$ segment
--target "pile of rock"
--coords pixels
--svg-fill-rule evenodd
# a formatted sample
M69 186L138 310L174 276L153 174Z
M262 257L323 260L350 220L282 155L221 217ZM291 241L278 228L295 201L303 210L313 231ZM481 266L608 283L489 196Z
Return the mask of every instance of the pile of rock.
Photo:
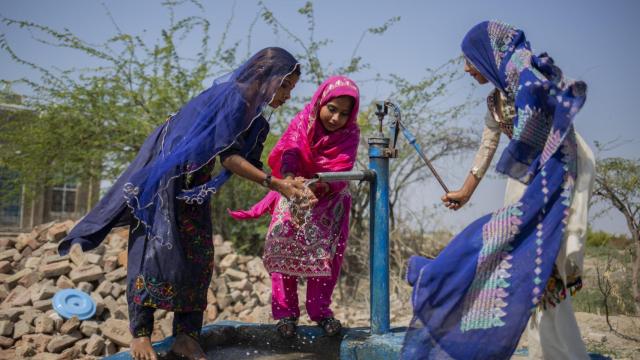
M114 229L97 249L84 253L78 247L74 247L68 256L57 255L58 243L74 225L73 221L50 223L38 226L32 232L20 234L17 238L0 238L0 349L0 358L68 359L95 358L127 350L131 337L128 327L128 315L126 298L127 228ZM235 319L243 321L262 322L269 320L271 290L270 279L259 257L236 255L231 243L216 235L214 239L216 269L208 293L208 305L205 315L205 323L220 319ZM52 308L52 298L57 291L67 288L75 288L90 294L97 304L96 316L83 322L75 318L63 319ZM173 314L159 309L155 314L156 321L152 340L156 341L171 335Z

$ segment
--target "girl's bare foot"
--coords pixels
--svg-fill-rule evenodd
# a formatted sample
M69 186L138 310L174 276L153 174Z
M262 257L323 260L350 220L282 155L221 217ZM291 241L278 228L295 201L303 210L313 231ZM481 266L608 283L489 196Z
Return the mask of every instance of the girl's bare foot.
M193 338L185 334L178 334L174 343L171 349L173 353L183 358L193 360L207 360L206 356L203 350L198 342Z
M156 360L158 359L157 355L151 346L151 342L149 337L138 337L131 340L130 352L133 359L138 360Z

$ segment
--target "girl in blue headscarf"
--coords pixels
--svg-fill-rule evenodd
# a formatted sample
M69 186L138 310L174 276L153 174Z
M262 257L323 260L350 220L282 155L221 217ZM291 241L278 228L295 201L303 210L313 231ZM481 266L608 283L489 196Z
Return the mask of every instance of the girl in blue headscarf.
M570 292L580 288L584 238L586 234L588 200L591 194L595 165L591 151L574 129L573 119L586 100L586 84L567 79L547 54L533 55L523 32L501 22L485 21L472 28L461 43L466 62L465 69L479 84L491 83L495 88L487 99L489 109L481 145L469 175L461 189L444 195L442 199L447 207L457 210L469 200L492 159L501 133L510 139L496 166L497 171L509 177L504 207L477 220L455 237L435 260L415 256L409 260L407 279L414 287L412 296L414 318L406 336L402 355L406 359L507 359L511 357L528 322L530 354L532 358L559 359L588 359L571 306Z
M280 48L267 48L258 52L234 71L215 80L212 86L192 99L147 138L133 161L98 205L76 225L59 246L59 253L65 254L77 243L84 251L96 248L114 226L129 225L127 292L130 326L133 337L130 350L136 359L157 359L150 342L155 309L174 311L174 352L192 359L206 359L196 340L200 332L213 266L213 250L209 199L234 173L274 190L289 198L313 196L303 191L303 182L299 180L284 180L273 178L263 172L260 157L270 126L262 114L266 104L275 109L287 101L300 76L300 66L291 54ZM211 176L217 157L224 168L215 177Z

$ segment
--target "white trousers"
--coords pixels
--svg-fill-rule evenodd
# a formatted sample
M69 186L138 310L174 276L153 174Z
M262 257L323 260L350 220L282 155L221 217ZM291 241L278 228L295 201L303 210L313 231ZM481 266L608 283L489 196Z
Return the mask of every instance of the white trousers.
M566 298L554 307L548 307L547 310L538 311L532 315L527 326L529 358L534 359L557 360L578 360L589 359L586 348L582 340L572 306L571 298L568 293Z
M566 298L554 307L549 307L545 310L540 310L532 315L527 326L529 359L561 360L589 359L586 349L581 337L571 303L571 298L568 293ZM576 133L578 162L577 177L568 221L565 231L565 238L556 261L556 265L562 277L566 279L568 273L581 273L588 218L587 213L589 200L592 191L595 173L595 163L593 154L584 140ZM512 179L508 179L505 195L505 206L520 199L526 189L526 185Z

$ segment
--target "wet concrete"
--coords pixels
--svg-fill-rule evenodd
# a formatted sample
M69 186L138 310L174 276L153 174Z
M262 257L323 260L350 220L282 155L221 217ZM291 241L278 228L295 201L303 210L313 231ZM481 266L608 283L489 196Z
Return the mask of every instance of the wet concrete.
M277 332L274 325L245 323L230 321L222 321L203 328L200 342L209 359L233 360L237 359L290 360L296 359L311 360L364 359L372 360L397 358L401 333L392 330L392 334L380 336L371 336L367 328L345 329L337 336L329 337L324 334L323 330L316 326L298 326L297 335L294 339L284 339ZM161 360L174 358L168 353L174 341L173 336L153 345ZM120 353L106 358L110 360L131 360L130 353Z
M253 346L249 345L237 345L235 346L216 347L216 348L207 350L207 358L212 360L215 359L248 359L271 360L323 360L328 358L321 354L291 350L293 351L270 349L257 349Z

